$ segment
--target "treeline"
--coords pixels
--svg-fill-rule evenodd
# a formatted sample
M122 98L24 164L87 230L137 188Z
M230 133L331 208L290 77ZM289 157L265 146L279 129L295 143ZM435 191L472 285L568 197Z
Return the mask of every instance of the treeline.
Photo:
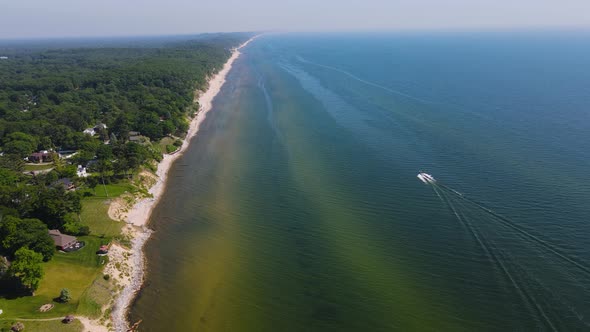
M207 78L220 68L230 55L230 50L246 38L247 34L229 34L199 37L194 40L177 41L158 47L132 47L51 49L17 52L11 49L9 58L0 62L0 136L1 148L7 152L16 152L22 155L31 150L58 148L67 150L78 149L89 138L81 132L100 123L106 124L108 129L103 138L115 137L122 140L126 139L129 131L137 131L153 140L159 139L169 134L182 134L187 128L186 113L196 110L193 103L194 89L205 89ZM34 144L23 144L15 143L14 135L25 133L34 137Z
M69 190L68 184L60 183L60 179L72 179L76 185L92 189L98 185L126 178L141 166L161 159L162 153L146 140L133 140L133 135L155 141L169 135L182 136L188 128L187 117L199 107L194 104L194 90L206 88L207 78L220 69L231 54L231 49L247 39L248 34L219 34L172 40L158 39L157 43L141 43L139 47L125 47L121 44L108 48L95 47L51 49L0 49L1 55L8 54L9 58L0 61L0 277L17 278L23 286L35 291L42 273L39 263L51 259L55 251L54 242L48 234L48 229L58 229L65 233L75 235L88 235L91 231L80 223L82 192ZM32 175L24 172L25 158L39 150L49 150L45 160L52 163L52 171ZM87 166L91 176L76 179L77 164ZM61 158L56 151L62 150L77 151L68 160ZM89 134L82 131L92 127L96 133Z

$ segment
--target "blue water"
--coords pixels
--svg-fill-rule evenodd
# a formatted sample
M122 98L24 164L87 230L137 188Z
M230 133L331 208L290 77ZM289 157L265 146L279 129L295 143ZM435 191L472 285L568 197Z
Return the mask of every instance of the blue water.
M590 165L590 32L560 32L392 34L265 35L249 45L236 63L200 133L173 169L166 195L155 211L151 225L157 232L146 248L149 264L147 283L130 317L143 320L142 330L158 331L165 327L180 330L242 331L411 330L590 330L590 185L587 180ZM422 169L437 178L437 184L423 184L415 176Z

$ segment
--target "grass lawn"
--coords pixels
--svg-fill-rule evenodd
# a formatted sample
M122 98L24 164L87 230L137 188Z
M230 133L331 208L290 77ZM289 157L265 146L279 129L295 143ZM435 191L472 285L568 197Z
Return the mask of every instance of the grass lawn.
M106 262L108 258L96 256L96 251L100 245L107 242L103 239L93 236L85 236L78 239L86 243L85 247L75 252L65 253L57 252L51 261L43 264L44 276L34 296L27 296L14 299L0 298L0 309L4 310L3 316L9 318L47 318L76 313L81 297L92 284L95 278L100 274L101 268ZM62 288L68 288L71 296L71 302L64 304L52 301L59 295ZM52 303L56 306L50 311L43 313L38 311L39 307L47 303Z
M24 171L35 171L46 170L54 167L52 163L47 163L49 164L26 164L24 167Z
M83 326L80 321L76 320L69 324L64 324L59 320L52 321L21 321L25 326L25 332L31 331L56 332L79 332L83 331ZM17 321L13 320L0 320L0 330L5 331L3 330L9 331L10 327Z
M163 137L158 144L161 150L160 151L164 153L166 153L166 146L168 145L172 145L174 142L176 140L170 137Z
M108 281L104 279L102 274L99 274L94 280L89 288L84 292L80 298L77 310L77 313L91 318L100 318L103 306L108 305L112 298L111 288L113 285Z
M28 319L39 319L61 317L70 314L84 315L93 318L99 318L102 312L101 308L111 301L112 282L103 279L102 267L108 262L108 257L100 257L95 254L101 245L110 243L113 237L120 235L123 223L113 220L108 217L109 200L127 192L133 192L137 190L128 181L115 184L100 185L95 188L95 195L82 199L81 224L88 225L91 231L91 235L78 237L78 241L85 241L85 247L75 252L65 253L56 252L51 261L42 264L44 274L39 287L34 296L27 296L15 298L0 298L0 309L4 310L0 318L0 330L13 324L15 318ZM82 324L78 321L68 325L63 324L59 321L24 321L27 331L82 331ZM71 296L69 303L58 303L53 301L63 288L68 288ZM47 302L56 305L53 309L44 313L39 312L39 307Z
M101 198L87 198L82 201L82 210L80 217L82 224L90 227L91 235L108 238L111 238L119 234L124 224L121 222L112 220L108 216L109 201Z
M134 192L137 190L127 181L123 181L115 184L108 184L104 185L101 183L98 184L94 190L87 189L85 190L95 195L86 199L102 199L113 198L117 197L126 192Z

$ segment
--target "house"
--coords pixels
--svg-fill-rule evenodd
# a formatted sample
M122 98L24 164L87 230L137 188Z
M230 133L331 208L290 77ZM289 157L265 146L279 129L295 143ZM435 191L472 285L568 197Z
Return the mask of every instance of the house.
M89 176L89 175L86 170L86 168L81 165L78 165L76 173L78 177L85 177Z
M88 135L93 136L96 134L95 128L88 128L84 130L83 133Z
M73 157L79 153L75 150L62 150L58 152L61 159L69 159Z
M107 125L103 123L98 123L94 128L95 131L99 131L101 130L108 129Z
M62 234L59 230L55 229L53 230L49 230L49 234L53 240L55 245L58 249L63 250L75 246L77 242L78 242L76 237L65 234Z
M0 56L0 60L5 60L9 58L6 56Z
M67 190L75 190L76 187L74 183L68 178L62 178L53 183L53 186L62 186Z
M129 131L128 134L128 141L130 142L134 142L139 144L143 144L144 143L149 142L149 138L145 136L142 136L140 132L136 131Z
M37 152L31 154L27 159L31 162L35 162L39 163L51 161L52 157L50 152L46 150L41 151Z
M134 142L139 143L143 142L143 136L130 136L129 139L130 142Z

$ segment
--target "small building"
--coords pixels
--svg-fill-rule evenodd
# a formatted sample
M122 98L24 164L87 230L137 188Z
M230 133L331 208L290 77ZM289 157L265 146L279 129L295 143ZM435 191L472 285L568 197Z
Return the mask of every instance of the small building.
M107 255L109 250L109 246L107 245L102 245L97 252L97 255L102 256L103 256Z
M88 135L93 136L96 134L95 128L88 128L84 130L83 133Z
M72 180L68 178L62 178L53 183L54 186L62 186L67 190L75 190L76 187Z
M142 135L141 134L141 133L137 131L129 131L128 134L129 137L136 136Z
M0 56L0 60L7 60L8 58L8 56Z
M86 167L81 166L83 165L78 165L76 173L78 177L86 177L90 175L87 172Z
M39 163L51 161L52 157L50 152L46 150L42 151L41 151L33 153L27 159L31 162Z
M55 244L55 245L58 249L63 250L70 248L76 245L77 241L78 242L76 237L65 234L62 234L59 230L55 229L53 230L49 230L49 234L53 240Z
M99 123L95 125L94 130L97 132L103 130L108 129L107 125L103 123Z
M70 159L79 153L75 150L62 150L58 152L60 158L63 159Z

